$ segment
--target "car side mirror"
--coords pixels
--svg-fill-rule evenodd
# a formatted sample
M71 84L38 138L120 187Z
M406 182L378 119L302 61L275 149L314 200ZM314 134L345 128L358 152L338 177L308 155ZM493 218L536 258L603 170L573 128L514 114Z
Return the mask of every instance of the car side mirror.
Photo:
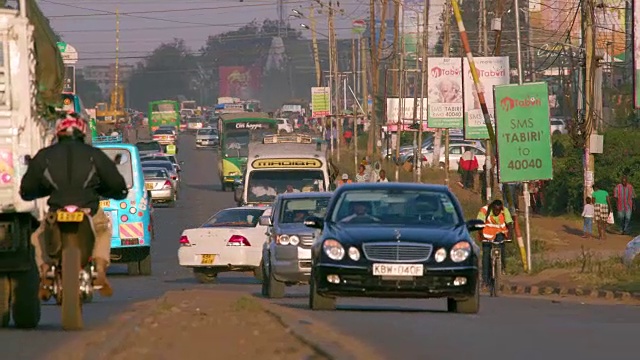
M311 228L318 229L322 229L324 225L324 220L318 217L312 216L311 217L307 217L304 221L304 225Z
M241 186L239 186L235 188L234 193L234 199L238 204L242 199L243 191L243 187Z
M261 216L259 222L261 226L270 226L272 225L271 218L270 216Z
M466 222L468 231L472 232L481 230L485 227L485 223L482 220L478 219L472 219Z

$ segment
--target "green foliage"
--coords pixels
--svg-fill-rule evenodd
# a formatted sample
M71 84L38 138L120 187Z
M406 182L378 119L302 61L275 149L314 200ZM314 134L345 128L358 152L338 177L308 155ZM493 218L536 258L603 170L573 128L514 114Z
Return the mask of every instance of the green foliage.
M563 157L554 157L554 179L548 183L544 190L546 212L553 214L561 214L581 211L583 202L583 149L576 147L568 136L560 135L553 137L554 149L563 147L564 151ZM625 129L610 129L604 135L604 154L595 154L595 182L612 195L614 186L619 182L622 175L627 175L630 183L636 186L640 186L640 172L634 171L640 168L640 148L633 145L638 143L640 131Z

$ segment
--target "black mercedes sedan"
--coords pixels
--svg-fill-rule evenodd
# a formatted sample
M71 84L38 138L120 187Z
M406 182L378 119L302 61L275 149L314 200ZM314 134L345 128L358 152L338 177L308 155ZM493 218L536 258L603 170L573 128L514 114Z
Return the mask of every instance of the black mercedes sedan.
M465 223L460 205L454 194L446 186L408 183L360 183L343 185L335 191L324 218L310 217L305 220L305 226L321 230L321 234L312 247L312 264L309 301L310 308L314 310L334 310L338 297L416 298L446 298L448 311L462 313L477 313L479 309L479 247L471 240L470 232L482 229L483 221L475 219Z

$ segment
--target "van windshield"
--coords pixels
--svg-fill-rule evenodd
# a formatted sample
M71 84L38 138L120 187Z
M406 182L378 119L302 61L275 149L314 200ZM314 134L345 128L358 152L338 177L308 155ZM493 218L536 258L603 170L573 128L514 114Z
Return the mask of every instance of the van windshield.
M100 148L111 160L115 161L116 155L121 154L122 158L125 160L123 164L117 164L116 166L119 172L125 180L128 189L132 189L134 180L133 177L133 167L131 154L128 150L124 149L112 148Z
M247 185L247 202L272 202L278 194L290 192L305 192L326 191L326 185L324 182L324 173L320 170L294 170L289 169L285 170L255 170L250 173Z

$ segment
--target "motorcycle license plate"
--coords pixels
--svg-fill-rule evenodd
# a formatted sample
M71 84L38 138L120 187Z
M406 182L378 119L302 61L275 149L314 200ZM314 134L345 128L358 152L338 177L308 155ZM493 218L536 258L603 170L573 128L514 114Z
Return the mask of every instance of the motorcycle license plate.
M110 207L110 200L103 200L99 202L99 206L102 208Z
M82 222L84 218L84 213L82 212L75 212L71 213L63 211L58 211L57 214L57 221L60 222Z
M152 183L145 183L145 186L146 190L153 190L154 188L154 184Z
M205 265L209 265L213 264L215 259L215 255L211 254L204 254L206 255L202 255L201 262L201 264Z

